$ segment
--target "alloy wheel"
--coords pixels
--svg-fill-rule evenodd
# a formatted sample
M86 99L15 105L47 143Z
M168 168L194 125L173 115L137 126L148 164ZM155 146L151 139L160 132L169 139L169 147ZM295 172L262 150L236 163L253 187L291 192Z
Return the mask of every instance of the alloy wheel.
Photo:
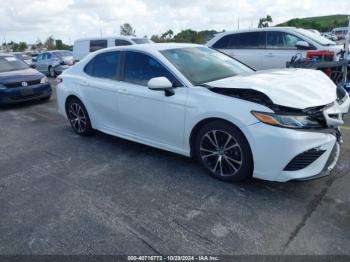
M86 117L83 109L80 105L76 103L72 103L69 108L69 119L73 128L79 133L81 133L85 132L87 124L86 119Z
M230 134L224 131L220 130L211 130L205 134L202 138L200 142L200 156L205 166L213 173L219 176L226 177L230 176L234 176L240 169L242 165L243 157L242 151L240 146L235 138Z

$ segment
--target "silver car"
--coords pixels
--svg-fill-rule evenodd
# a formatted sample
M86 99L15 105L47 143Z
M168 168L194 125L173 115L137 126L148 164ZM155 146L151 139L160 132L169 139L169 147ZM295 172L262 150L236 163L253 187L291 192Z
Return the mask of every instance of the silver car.
M72 52L64 50L57 50L53 51L50 51L44 52L38 55L37 60L35 64L36 69L44 74L48 75L52 77L55 77L74 64L74 60L72 54Z

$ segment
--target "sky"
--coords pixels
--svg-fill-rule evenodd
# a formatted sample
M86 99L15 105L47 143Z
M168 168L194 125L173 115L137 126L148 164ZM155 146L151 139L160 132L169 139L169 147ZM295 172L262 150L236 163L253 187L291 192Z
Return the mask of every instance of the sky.
M137 36L146 36L150 37L154 34L160 34L171 28L175 33L183 29L204 30L237 30L239 18L240 29L252 28L257 26L259 18L270 14L275 24L297 17L305 17L336 14L350 14L350 0L49 0L0 0L0 42L8 41L24 41L28 43L35 43L38 38L43 41L52 34L56 39L62 39L65 43L72 44L76 38L113 35L118 35L120 31L120 25L124 23L130 23L136 31Z

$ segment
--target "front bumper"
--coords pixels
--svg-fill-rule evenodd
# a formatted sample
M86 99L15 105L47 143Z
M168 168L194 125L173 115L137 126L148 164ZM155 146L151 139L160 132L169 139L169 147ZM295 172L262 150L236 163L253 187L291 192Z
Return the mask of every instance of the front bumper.
M257 123L246 127L242 130L246 136L251 147L254 161L254 171L253 176L256 178L273 181L285 182L291 180L299 180L316 177L326 170L330 167L334 167L338 159L334 157L334 148L337 148L338 140L335 132L305 131L282 128L271 126L261 123ZM322 151L322 154L313 161L303 168L291 171L285 169L291 161L300 155L311 150ZM339 155L339 150L337 154Z
M44 98L51 96L52 92L51 86L48 82L44 84L30 85L31 86L23 87L19 87L0 89L0 105L4 105L11 104L28 101Z

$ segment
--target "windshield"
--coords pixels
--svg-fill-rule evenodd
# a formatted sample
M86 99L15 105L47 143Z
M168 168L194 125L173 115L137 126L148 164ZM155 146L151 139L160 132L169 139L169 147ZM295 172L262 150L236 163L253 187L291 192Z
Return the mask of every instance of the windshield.
M69 51L58 51L60 52L55 52L53 53L59 57L68 57L72 56L72 53Z
M317 43L324 46L331 46L336 45L336 43L322 36L307 30L303 29L298 29L298 32L303 35Z
M25 69L29 68L29 66L27 64L20 60L15 57L11 56L5 56L1 57L0 55L0 72L5 72L18 70Z
M230 57L217 51L204 47L191 47L187 48L183 48L164 50L160 52L185 76L192 84L197 85L225 78L234 76L245 73L253 72L253 70Z
M151 43L151 41L147 39L143 38L133 38L132 41L133 41L137 44L144 44Z

